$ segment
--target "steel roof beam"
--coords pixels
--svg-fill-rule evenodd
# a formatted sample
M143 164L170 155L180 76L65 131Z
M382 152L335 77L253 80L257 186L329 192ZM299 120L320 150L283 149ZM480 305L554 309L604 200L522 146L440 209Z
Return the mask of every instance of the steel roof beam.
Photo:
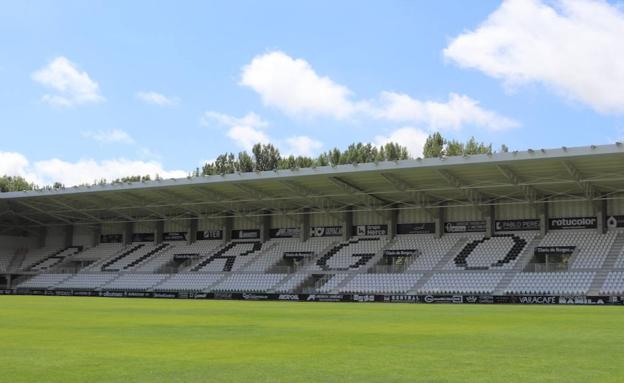
M484 194L476 190L471 188L467 188L467 185L450 171L442 169L438 169L437 172L448 184L456 189L461 192L464 196L471 204L479 209L483 212L487 212L483 205L482 207L483 202L488 201Z
M381 173L380 175L397 190L407 194L411 201L416 203L419 206L432 218L436 218L436 214L427 207L429 201L434 200L424 192L415 191L414 188L405 181L395 175L387 173Z
M534 205L538 198L539 194L537 190L532 186L524 184L522 179L511 169L507 166L503 165L497 165L496 167L502 175L509 180L512 184L521 188L526 200L529 204Z
M68 224L72 224L75 223L71 221L66 219L65 218L53 213L49 212L25 202L21 200L14 200L14 202L25 207L38 212L42 214L53 218L61 221ZM22 217L30 220L35 221L34 220L23 215L22 216ZM15 214L19 214L16 211Z
M324 211L327 209L331 209L333 208L340 207L344 208L346 205L338 201L331 198L317 195L311 190L303 186L296 182L284 180L279 182L299 197L302 198L311 203L312 206L303 206L306 207L314 207ZM338 214L332 213L327 213L333 217L341 220L342 218Z
M342 206L343 204L338 201L328 197L318 195L311 190L305 187L294 181L288 181L284 180L279 182L300 198L302 198L307 201L312 205L315 205L321 209L334 207L335 205ZM308 207L313 207L311 206L305 206Z
M379 207L382 207L390 205L394 203L381 198L358 187L338 177L329 177L328 179L337 186L344 191L352 195L360 198L370 208L379 216L385 219L387 218L385 211L378 211Z
M375 207L380 205L385 205L390 204L390 202L377 196L362 189L338 177L328 177L329 180L341 189L349 194L360 197L361 199L365 200L367 205L371 207Z
M50 202L51 201L62 207L64 207L87 218L92 220L98 223L102 223L103 221L99 218L91 214L82 211L78 209L73 207L70 205L60 201L58 199L54 198L50 198Z
M233 184L234 186L259 202L265 203L269 202L269 205L265 205L265 208L275 209L279 210L285 208L285 204L282 202L282 198L274 196L268 193L258 189L250 185L244 184ZM293 203L300 207L306 207L300 202L295 200Z
M572 178L578 187L584 194L587 200L594 202L599 196L599 193L595 187L591 182L584 180L583 176L573 163L569 161L561 161L564 167Z

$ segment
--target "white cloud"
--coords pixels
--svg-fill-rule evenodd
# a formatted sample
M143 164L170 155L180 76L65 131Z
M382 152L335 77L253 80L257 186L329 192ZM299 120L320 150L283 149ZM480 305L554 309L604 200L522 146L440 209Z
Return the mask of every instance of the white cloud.
M424 145L429 133L419 129L411 127L404 127L391 132L388 136L380 135L376 136L373 143L378 146L380 146L390 142L398 143L403 146L407 147L409 152L412 157L417 157L422 156Z
M237 143L241 148L250 151L255 144L260 143L266 144L271 142L271 141L268 135L262 131L254 128L250 126L232 126L227 133L227 136Z
M621 47L624 34L624 12L616 5L596 0L559 0L548 2L537 0L507 0L475 30L466 32L455 38L443 52L446 57L461 66L477 69L492 77L502 79L507 86L517 86L532 82L542 83L568 98L583 102L599 112L624 113L624 51Z
M136 97L143 102L149 104L157 105L162 107L173 106L177 105L179 101L177 98L172 98L156 92L150 91L141 91L136 93Z
M31 78L40 84L55 91L54 93L42 95L42 101L55 106L68 107L89 103L95 103L104 101L104 98L101 96L98 83L91 79L89 75L84 71L80 71L71 61L64 57L60 56L51 61L48 65L31 74Z
M48 160L35 162L33 166L34 171L44 182L49 183L59 181L67 186L85 183L91 183L97 179L104 178L110 181L117 178L134 175L149 175L153 177L157 174L163 178L179 178L187 176L187 172L179 170L165 170L160 163L153 161L142 161L122 159L117 159L101 161L96 161L92 159L87 159L74 162L69 162L58 159L52 159Z
M323 146L322 142L314 139L307 136L295 136L286 139L284 147L283 154L287 156L291 154L295 156L306 156L310 157L316 154Z
M164 178L179 178L187 176L187 172L180 170L170 170L164 169L161 163L154 161L145 161L122 159L117 159L98 161L91 159L85 159L74 162L70 162L57 159L52 159L32 162L25 156L19 153L11 152L0 152L0 175L22 176L28 180L41 186L59 182L67 186L71 186L86 183L91 183L104 177L109 181L120 177L136 175L149 175L153 177L157 174Z
M459 129L466 125L473 125L492 130L499 130L519 126L517 122L481 107L478 101L474 100L467 96L451 93L447 102L425 101L414 99L405 94L390 92L382 92L376 107L371 108L371 113L376 117L395 122L410 123L424 125L431 129Z
M250 112L244 116L240 118L217 112L213 111L208 111L204 113L201 119L201 123L206 126L210 125L210 122L213 120L223 125L230 126L248 126L258 128L264 128L268 126L268 123L261 118L260 116L253 112Z
M30 173L29 162L27 158L23 155L19 153L15 152L0 152L0 176L6 175L11 176L20 176L24 177L28 179L32 182L34 179L33 174Z
M107 131L92 131L82 132L83 136L94 140L99 142L106 143L121 143L130 144L134 143L133 138L126 132L122 130L118 129L114 129Z
M347 88L334 82L330 79L317 74L307 61L300 59L295 59L278 50L257 56L247 65L242 70L240 84L251 88L260 95L265 105L275 107L290 115L317 116L327 116L339 119L348 118L354 111L354 104L350 101L351 91Z
M226 126L228 129L226 135L234 141L237 145L243 149L250 151L254 144L259 143L270 143L269 137L262 129L269 125L260 116L252 112L240 118L235 117L225 114L212 111L208 111L202 116L201 121L202 125L207 126L211 126L211 122L215 121L219 124Z
M278 50L257 56L243 68L240 84L249 87L258 93L266 105L275 107L291 116L322 116L342 119L360 117L381 119L386 121L416 124L432 129L459 129L466 125L473 125L493 130L498 130L518 126L517 122L481 107L478 102L467 96L450 93L448 102L440 102L425 100L416 100L405 94L390 92L382 92L376 100L352 100L353 93L346 87L316 73L309 63L302 59L295 59Z
M226 135L231 139L242 149L250 151L255 143L271 143L278 147L283 155L297 155L309 156L322 147L322 143L307 136L295 136L282 139L272 139L264 129L268 127L269 123L253 112L251 112L240 118L212 111L206 111L201 119L201 124L205 126L211 126L213 121L228 128Z

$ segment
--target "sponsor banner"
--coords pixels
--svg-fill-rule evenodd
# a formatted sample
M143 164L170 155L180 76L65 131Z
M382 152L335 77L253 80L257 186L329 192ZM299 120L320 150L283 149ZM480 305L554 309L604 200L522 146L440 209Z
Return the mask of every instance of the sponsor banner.
M101 298L102 297L124 297L124 292L118 291L104 291L100 293Z
M214 299L223 300L235 299L234 296L234 294L230 293L214 293L212 298Z
M260 230L258 229L251 229L249 230L232 230L232 239L259 239L260 237Z
M342 236L342 226L315 226L317 227L311 227L310 237L331 237Z
M166 232L168 233L163 233L163 241L186 241L187 239L187 233L185 232Z
M190 293L188 294L188 298L195 299L215 299L214 294L210 293L207 293L199 292L197 293Z
M499 220L495 221L495 231L499 232L512 231L523 231L540 230L540 219L520 219L518 220Z
M324 302L342 302L346 301L347 302L352 301L352 296L348 295L336 294L310 294L305 297L305 301Z
M467 295L463 296L463 303L470 304L493 304L494 302L494 297L491 295Z
M305 257L310 257L315 255L315 253L311 251L290 251L288 252L284 252L283 255L284 258L288 258L301 259Z
M576 248L575 246L539 246L534 248L534 255L568 255L573 253Z
M196 253L186 253L182 254L175 254L174 257L174 261L184 261L192 259L197 259L201 257L201 255Z
M212 299L262 301L298 301L321 302L354 302L371 303L376 302L387 303L468 304L529 304L584 305L624 305L624 296L557 296L553 295L507 296L477 295L383 295L361 294L346 295L340 294L274 294L252 293L205 293L201 292L193 293L164 292L110 291L96 292L92 291L46 290L31 290L19 292L23 294L35 295L80 296L121 297L138 298L183 299ZM0 290L0 294L14 294L13 290Z
M367 303L368 302L375 302L376 300L375 295L359 295L357 294L352 296L352 300L355 302Z
M223 239L223 231L221 230L216 229L214 230L197 231L196 236L196 240L216 240Z
M559 304L577 305L604 305L609 303L609 297L591 296L561 296L557 298Z
M293 228L278 228L270 229L269 232L270 238L299 238L301 234L301 229L297 227Z
M94 291L72 291L72 295L75 296L99 296L99 293Z
M169 299L178 298L178 296L179 296L177 292L154 292L152 295L153 298L164 298Z
M513 296L511 299L511 303L527 304L550 304L573 305L603 305L612 303L609 297L591 296Z
M402 224L397 224L397 234L435 234L435 223L404 223Z
M414 256L417 254L417 250L413 249L406 249L396 250L390 249L388 250L384 250L383 256L386 257L405 257Z
M512 296L511 299L511 303L522 304L558 304L558 297L554 296Z
M451 303L455 304L464 303L463 296L461 295L426 295L421 297L421 301L425 303Z
M286 301L299 301L303 300L299 294L280 294L277 296L277 300Z
M153 297L152 293L148 292L141 292L129 291L124 293L126 297L137 298L149 298Z
M556 230L579 229L593 229L597 228L597 217L564 217L562 218L550 218L548 224L549 230Z
M388 229L387 225L358 225L352 227L352 236L384 236L388 234Z
M104 234L100 235L100 243L122 243L123 241L123 234Z
M510 296L493 296L493 303L496 304L507 304L512 303L512 297Z
M132 240L132 242L153 242L155 241L155 237L154 233L133 233Z
M245 293L243 293L240 297L244 300L255 300L253 301L262 300L272 300L273 297L271 295L267 294L246 293Z
M445 233L455 233L478 232L486 232L486 221L458 221L456 222L446 222L444 226Z
M610 229L620 228L624 228L624 215L614 215L616 216L611 216L607 217L606 222L606 227Z
M380 302L391 303L422 303L421 297L416 295L380 295L376 297L376 301Z
M0 295L13 295L15 291L6 289L4 290L0 290Z
M610 303L613 304L620 305L624 305L624 296L613 296L611 297L610 298Z

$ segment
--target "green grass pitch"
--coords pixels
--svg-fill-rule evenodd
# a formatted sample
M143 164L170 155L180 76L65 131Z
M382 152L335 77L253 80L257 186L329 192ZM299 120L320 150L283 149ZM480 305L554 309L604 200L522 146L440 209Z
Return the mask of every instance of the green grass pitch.
M29 382L416 382L624 382L624 307L472 305L374 304L214 301L59 297L3 296L0 300L0 381L8 383Z

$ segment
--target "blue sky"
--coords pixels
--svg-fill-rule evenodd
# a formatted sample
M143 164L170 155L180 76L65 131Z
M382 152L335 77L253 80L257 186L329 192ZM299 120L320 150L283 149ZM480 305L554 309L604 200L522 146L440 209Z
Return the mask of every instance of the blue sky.
M622 3L579 0L446 1L413 1L316 1L302 2L280 1L194 2L118 1L24 1L4 2L0 16L0 173L24 176L37 183L63 182L67 185L130 174L158 173L164 176L180 176L225 151L239 152L258 140L275 142L283 153L313 155L336 146L342 148L354 141L380 143L397 139L418 156L425 136L435 130L462 141L472 135L497 147L504 142L513 150L610 143L624 138L624 13Z

